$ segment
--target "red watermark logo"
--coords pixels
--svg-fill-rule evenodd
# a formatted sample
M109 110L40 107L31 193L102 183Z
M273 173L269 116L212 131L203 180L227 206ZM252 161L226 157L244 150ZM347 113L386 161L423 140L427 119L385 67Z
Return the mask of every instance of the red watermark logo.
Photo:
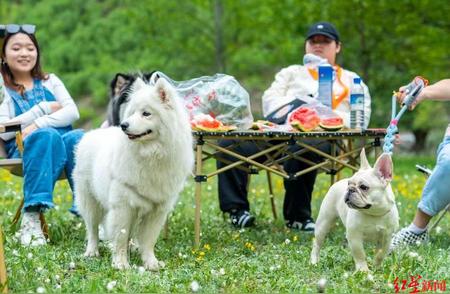
M422 279L423 277L419 274L415 275L410 275L410 279L403 279L401 280L397 277L394 279L393 284L395 292L396 293L407 291L411 293L436 292L437 291L445 292L446 288L446 280L430 280Z

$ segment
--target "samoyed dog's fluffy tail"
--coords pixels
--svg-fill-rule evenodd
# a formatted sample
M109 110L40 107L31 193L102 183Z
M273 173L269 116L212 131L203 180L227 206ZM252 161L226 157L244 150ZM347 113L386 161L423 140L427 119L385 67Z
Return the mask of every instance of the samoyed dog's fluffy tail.
M157 270L160 266L154 254L154 246L168 214L173 208L188 176L192 173L194 158L192 147L192 138L188 115L174 89L165 79L159 79L154 86L148 85L138 78L134 83L130 95L130 101L126 108L124 118L119 127L113 127L90 131L81 139L76 152L76 166L73 174L75 186L76 204L86 224L87 236L87 247L84 256L98 256L98 225L103 222L112 245L112 266L119 269L130 268L128 257L128 245L131 234L137 239L144 267L150 270Z

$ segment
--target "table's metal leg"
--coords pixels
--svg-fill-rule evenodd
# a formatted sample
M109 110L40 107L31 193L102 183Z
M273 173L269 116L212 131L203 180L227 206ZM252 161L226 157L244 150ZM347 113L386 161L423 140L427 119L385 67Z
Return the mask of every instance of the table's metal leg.
M271 205L273 216L275 221L276 219L277 221L277 215L275 203L273 190L272 179L271 173L268 170L267 173L267 178L269 189L269 194Z
M374 145L375 159L376 159L380 156L381 152L381 144L380 139L378 136L376 139L375 137Z
M334 184L336 181L336 177L335 173L336 169L336 165L335 161L331 161L331 178L330 176L331 181L330 186ZM331 142L331 156L335 158L336 158L336 142L337 141L333 140Z
M0 289L2 289L2 293L6 293L8 292L7 283L6 285L7 279L7 275L5 259L4 255L3 240L3 235L1 225L0 228Z
M200 224L201 218L200 220L201 198L201 181L199 178L202 174L202 144L197 144L196 147L196 170L195 174L196 178L195 189L195 229L194 227L195 235L194 244L195 248L199 248L200 242Z

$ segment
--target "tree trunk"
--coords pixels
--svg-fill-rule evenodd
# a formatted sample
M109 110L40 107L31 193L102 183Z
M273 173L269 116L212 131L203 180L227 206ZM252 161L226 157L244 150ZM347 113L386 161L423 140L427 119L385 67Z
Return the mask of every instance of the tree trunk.
M215 50L216 68L217 72L225 72L225 57L223 37L223 23L222 19L223 13L223 6L221 0L214 0L214 12L215 34Z
M428 136L428 131L422 130L413 130L413 132L415 136L415 143L413 147L413 151L416 152L420 152L424 151L426 142L427 134Z

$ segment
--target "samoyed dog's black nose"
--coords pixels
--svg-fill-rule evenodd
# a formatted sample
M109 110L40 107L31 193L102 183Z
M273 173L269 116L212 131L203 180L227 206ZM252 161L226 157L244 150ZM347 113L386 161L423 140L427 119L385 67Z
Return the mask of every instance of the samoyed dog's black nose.
M123 122L125 123L121 123L120 126L123 131L126 131L128 129L129 125L129 123L127 122Z

